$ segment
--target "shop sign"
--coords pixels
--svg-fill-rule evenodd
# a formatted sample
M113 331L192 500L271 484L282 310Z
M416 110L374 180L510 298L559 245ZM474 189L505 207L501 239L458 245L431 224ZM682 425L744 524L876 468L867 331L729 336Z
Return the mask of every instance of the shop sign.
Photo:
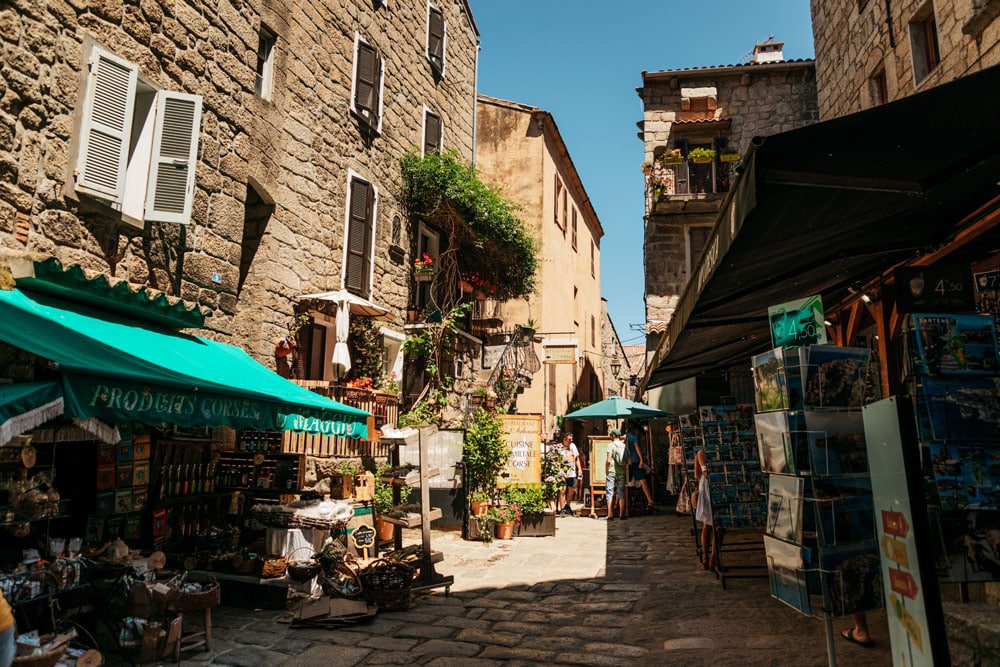
M278 414L278 406L251 399L206 392L153 386L112 379L100 379L66 374L64 378L64 392L67 416L81 418L95 417L112 424L135 421L153 424L172 424L183 427L202 425L211 427L228 426L236 429L247 428L262 430L282 429L356 438L367 436L367 424L363 421L352 422L327 419L310 415L292 414Z
M576 346L543 346L544 358L543 363L548 364L575 364L577 360L577 350Z
M498 487L541 483L542 421L541 415L506 415L500 415L503 426L505 443L510 447L512 455L498 482Z
M775 348L802 347L817 344L826 344L827 340L822 301L819 295L809 297L769 307L768 312L773 344Z

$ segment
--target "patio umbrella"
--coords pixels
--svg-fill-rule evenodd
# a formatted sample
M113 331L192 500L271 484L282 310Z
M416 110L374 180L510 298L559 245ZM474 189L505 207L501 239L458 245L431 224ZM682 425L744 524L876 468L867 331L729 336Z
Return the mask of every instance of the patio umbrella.
M299 298L303 300L310 299L334 302L337 307L334 350L332 358L333 372L337 378L345 376L351 368L351 362L349 350L347 343L349 336L349 323L351 314L365 316L380 320L391 319L388 310L350 292L344 289L305 295Z
M565 415L563 419L637 419L667 417L668 413L648 405L617 396L608 398Z

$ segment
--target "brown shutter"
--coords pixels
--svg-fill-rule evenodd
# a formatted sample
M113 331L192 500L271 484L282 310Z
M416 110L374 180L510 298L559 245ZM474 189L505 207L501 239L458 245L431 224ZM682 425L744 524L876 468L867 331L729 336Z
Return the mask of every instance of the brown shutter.
M431 62L439 72L443 70L444 64L444 32L445 28L443 14L441 10L433 7L429 8L428 27L428 57Z
M352 179L351 186L349 224L346 241L347 245L347 252L345 276L345 288L353 293L368 299L370 288L369 282L370 270L372 217L374 208L374 190L371 185L359 179Z
M375 49L364 43L358 44L355 90L355 106L360 114L367 119L371 125L376 126L377 122L379 88L378 84L379 72L379 59Z
M433 113L427 112L425 116L424 145L424 155L439 152L441 144L441 121L440 117Z

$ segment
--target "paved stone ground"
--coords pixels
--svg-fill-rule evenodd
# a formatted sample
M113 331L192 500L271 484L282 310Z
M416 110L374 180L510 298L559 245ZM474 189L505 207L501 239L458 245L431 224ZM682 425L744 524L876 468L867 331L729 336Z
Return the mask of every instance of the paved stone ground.
M715 575L702 569L695 556L691 518L667 513L609 522L580 517L559 517L556 537L522 538L485 545L461 540L458 530L433 530L432 546L446 555L437 572L456 577L448 596L442 588L418 597L405 612L379 613L372 623L339 629L292 629L276 620L281 612L223 607L214 611L215 639L211 653L187 653L183 663L261 667L328 667L390 664L439 666L521 664L618 665L798 665L828 665L823 621L803 615L770 596L767 578L729 579L725 591ZM884 613L869 614L872 635L879 641L875 649L860 648L837 638L834 642L839 665L891 665ZM763 552L751 551L727 557L727 564L751 563L763 565ZM837 631L850 626L848 618L834 622ZM415 531L405 543L419 541Z

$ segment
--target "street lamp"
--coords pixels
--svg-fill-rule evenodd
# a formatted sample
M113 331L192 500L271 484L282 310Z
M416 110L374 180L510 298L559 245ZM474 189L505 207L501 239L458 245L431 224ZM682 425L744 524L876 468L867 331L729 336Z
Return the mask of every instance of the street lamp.
M621 364L617 356L612 358L610 365L610 369L616 378L621 368Z

